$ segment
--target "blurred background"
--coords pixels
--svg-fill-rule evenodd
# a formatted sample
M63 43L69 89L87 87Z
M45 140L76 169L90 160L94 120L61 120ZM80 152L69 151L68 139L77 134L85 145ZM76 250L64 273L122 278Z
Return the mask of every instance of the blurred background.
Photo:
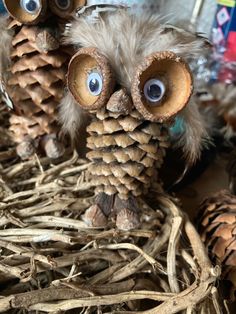
M194 0L183 1L179 0L167 0L163 2L163 6L166 12L170 14L170 17L173 16L173 18L180 19L188 21L191 21L191 17L196 19L192 22L196 22L196 27L198 31L203 32L210 35L214 19L214 17L217 5L216 0L202 0L198 1Z

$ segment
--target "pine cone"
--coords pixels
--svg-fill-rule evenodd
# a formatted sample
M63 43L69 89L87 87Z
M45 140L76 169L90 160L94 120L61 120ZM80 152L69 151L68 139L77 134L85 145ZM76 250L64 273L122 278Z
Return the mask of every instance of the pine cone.
M10 128L15 142L20 143L29 137L33 140L44 136L48 134L56 134L59 129L57 122L57 115L58 105L63 95L65 77L69 55L53 40L49 30L43 33L42 29L37 26L21 26L12 24L15 30L15 35L12 42L11 60L12 58L11 75L8 81L8 91L10 96L14 103L18 115L13 114L10 119ZM40 46L42 32L47 38L49 43L48 50L42 45Z
M206 246L214 262L220 262L222 266L222 278L231 282L232 286L229 299L235 300L236 284L236 197L225 190L224 190L214 194L203 202L200 206L200 210L198 216L199 229L202 239Z
M89 125L88 130L90 136L87 141L87 147L92 150L86 156L95 163L90 168L90 173L94 176L94 180L97 187L97 192L104 192L109 195L118 193L121 198L126 199L130 193L135 196L139 196L145 194L148 190L153 182L157 169L162 163L165 152L164 148L168 146L168 136L163 126L156 123L148 122L143 120L139 113L135 110L125 117L121 114L106 112L102 110L97 112L97 119Z

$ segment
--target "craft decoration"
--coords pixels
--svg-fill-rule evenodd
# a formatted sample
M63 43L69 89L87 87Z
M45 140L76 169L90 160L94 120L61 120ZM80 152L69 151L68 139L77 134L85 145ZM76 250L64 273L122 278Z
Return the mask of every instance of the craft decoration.
M93 206L89 208L84 217L88 224L95 226L105 225L111 220L115 219L117 227L121 229L130 229L138 227L140 206L138 201L145 199L145 195L149 194L159 180L157 170L161 165L165 154L165 150L169 143L168 131L176 116L180 115L184 117L189 134L185 134L178 144L184 141L184 150L190 161L195 160L199 153L202 138L205 134L198 111L193 103L189 104L192 92L192 79L190 69L185 61L187 57L192 57L204 47L204 40L186 32L159 24L158 18L146 14L138 18L123 10L117 12L105 14L92 25L86 18L79 19L73 23L68 36L68 42L82 48L71 59L68 72L68 83L69 93L61 105L61 119L65 129L71 133L72 137L76 137L76 128L79 124L79 110L83 109L92 115L92 121L87 130L89 134L87 141L87 146L90 150L86 156L93 162L89 169L96 189L97 200ZM191 143L184 140L190 135Z
M6 160L2 165L0 239L0 312L91 313L201 313L219 313L220 307L217 294L219 267L212 266L199 235L187 217L178 206L178 201L163 192L158 175L158 169L169 143L168 132L175 117L184 120L187 133L183 134L184 150L189 162L193 162L199 154L201 141L204 131L197 109L191 101L192 83L191 73L187 64L187 57L193 57L203 49L204 41L184 32L159 24L158 18L145 15L136 18L123 11L115 13L110 11L97 20L97 24L91 24L87 18L81 18L68 29L70 35L76 35L66 43L75 45L77 52L71 60L67 77L69 90L61 104L61 118L64 129L69 131L74 139L81 138L78 129L83 121L82 111L90 113L92 121L88 128L89 133L88 146L92 148L88 154L92 162L82 159L75 151L69 160L66 154L57 166L48 158L20 162L11 156L0 154ZM129 230L139 225L139 230Z
M58 0L49 1L45 0L22 0L18 1L4 0L7 11L12 16L8 23L8 30L3 28L2 35L8 33L9 37L5 42L3 49L7 46L10 47L10 72L4 61L1 71L1 76L5 78L1 89L8 94L7 103L10 108L13 103L15 111L11 114L10 123L10 128L14 141L18 144L17 149L18 154L24 159L30 157L33 153L41 151L51 158L59 158L64 152L64 144L59 139L59 127L57 121L58 105L64 94L65 76L67 69L68 61L72 53L68 47L62 45L62 37L65 26L76 9L84 5L85 1L81 0L68 0L64 1Z

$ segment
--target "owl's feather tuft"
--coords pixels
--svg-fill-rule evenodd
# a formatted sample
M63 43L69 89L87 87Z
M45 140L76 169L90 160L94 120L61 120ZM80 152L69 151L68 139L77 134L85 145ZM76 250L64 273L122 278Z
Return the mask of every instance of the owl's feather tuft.
M153 53L163 51L171 51L188 61L188 59L196 58L208 44L204 38L188 31L165 24L161 24L162 20L157 16L144 13L138 17L129 13L125 10L118 10L117 12L104 14L93 24L85 18L81 17L75 20L70 28L66 42L80 47L96 47L102 54L106 56L114 72L118 84L126 88L129 93L131 88L132 82L137 66L142 62L144 58ZM191 102L182 113L186 123L186 131L177 144L183 146L184 153L189 162L194 162L199 155L203 143L202 139L206 137L206 133L204 124L196 106ZM70 128L69 123L63 123L66 125Z
M11 31L7 28L7 18L5 17L0 17L0 76L2 80L5 80L6 78L10 62L10 55L11 43L13 35Z
M210 143L210 139L207 130L206 126L206 122L200 113L197 104L191 99L189 103L184 110L180 114L185 122L185 129L183 133L180 137L175 143L174 145L177 149L178 147L182 148L184 156L190 164L195 164L196 160L200 158L202 148Z
M73 97L70 93L67 93L62 100L60 104L59 119L60 122L62 126L62 130L65 134L69 133L71 138L73 142L76 142L76 137L80 129L81 129L86 126L89 119L88 114L84 112L80 106L77 103Z

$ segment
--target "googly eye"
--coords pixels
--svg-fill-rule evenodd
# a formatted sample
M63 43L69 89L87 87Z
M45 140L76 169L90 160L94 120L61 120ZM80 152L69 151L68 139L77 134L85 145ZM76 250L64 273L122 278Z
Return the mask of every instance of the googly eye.
M71 4L71 0L55 0L55 2L58 8L62 10L68 10L70 8Z
M150 105L154 105L154 106L159 102L160 102L164 95L165 95L166 89L166 88L163 82L157 79L151 79L147 81L144 86L144 95L146 99L150 102Z
M89 91L93 96L97 96L101 94L103 86L103 80L101 75L97 72L93 72L89 74L87 80L87 87Z
M40 10L41 6L41 1L39 0L21 0L20 2L21 8L25 10L26 12L31 14L35 14Z

